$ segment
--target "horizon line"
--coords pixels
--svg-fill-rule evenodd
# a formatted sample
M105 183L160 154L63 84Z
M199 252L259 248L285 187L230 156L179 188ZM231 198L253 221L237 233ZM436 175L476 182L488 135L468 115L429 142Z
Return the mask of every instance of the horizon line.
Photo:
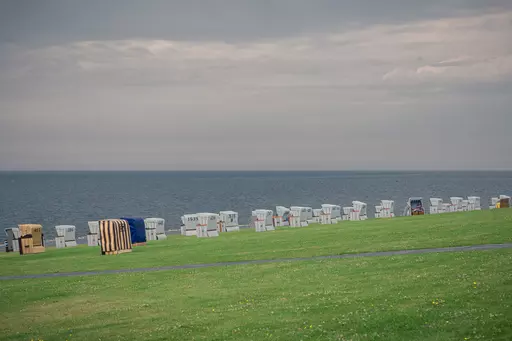
M274 170L270 169L252 170L222 169L212 169L208 170L202 169L201 170L195 169L175 170L139 169L10 169L0 170L0 173L17 172L194 172L198 173L215 172L508 172L512 171L512 168L504 168L500 169L340 169L332 170L326 169L322 170L302 169L284 169Z

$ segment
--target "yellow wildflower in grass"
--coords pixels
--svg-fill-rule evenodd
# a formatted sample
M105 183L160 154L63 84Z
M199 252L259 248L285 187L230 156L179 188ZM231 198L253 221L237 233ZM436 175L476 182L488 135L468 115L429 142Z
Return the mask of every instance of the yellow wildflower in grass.
M441 303L445 302L444 301L439 299L436 299L432 301L432 305L437 306Z

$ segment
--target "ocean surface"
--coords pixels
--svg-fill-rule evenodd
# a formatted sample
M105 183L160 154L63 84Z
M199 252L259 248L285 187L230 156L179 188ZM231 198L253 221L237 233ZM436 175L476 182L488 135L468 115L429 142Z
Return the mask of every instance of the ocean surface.
M481 197L483 209L487 209L490 198L502 194L512 195L512 172L414 172L0 172L0 229L15 226L22 223L42 223L46 238L52 238L55 234L54 225L68 224L77 226L77 237L87 234L87 221L127 216L158 217L166 219L166 229L179 228L182 214L201 212L218 212L222 210L233 210L239 212L239 224L247 224L251 210L262 208L275 210L275 205L290 206L310 206L318 209L323 202L351 207L351 200L359 200L368 203L368 217L374 217L374 207L382 199L395 200L395 215L402 215L406 200L412 196L424 197L424 205L428 208L428 197L440 197L447 201L451 195L464 197L476 195Z

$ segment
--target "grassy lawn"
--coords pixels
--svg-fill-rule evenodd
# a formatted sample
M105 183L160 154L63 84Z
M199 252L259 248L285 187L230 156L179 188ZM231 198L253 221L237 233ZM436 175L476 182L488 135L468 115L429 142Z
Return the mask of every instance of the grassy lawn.
M228 261L298 257L377 251L511 242L512 238L512 210L503 209L413 217L402 217L391 219L375 219L359 222L345 222L335 225L318 225L302 228L283 228L275 232L257 233L252 230L247 230L236 233L223 233L219 238L201 239L194 237L171 236L165 241L150 242L146 247L136 247L132 253L115 256L101 256L99 247L89 247L85 246L69 249L59 249L49 248L42 254L21 256L17 254L0 254L0 276L13 275L113 269L147 267Z
M0 340L85 340L338 340L422 340L512 340L512 249L354 259L292 262L159 272L65 278L2 281L0 285Z

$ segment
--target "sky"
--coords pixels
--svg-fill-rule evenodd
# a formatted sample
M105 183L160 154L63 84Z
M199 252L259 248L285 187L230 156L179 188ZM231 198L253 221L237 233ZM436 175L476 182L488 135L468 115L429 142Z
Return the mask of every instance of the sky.
M140 1L4 0L0 2L0 170L466 170L512 170L512 1L506 0L379 0L234 0Z

